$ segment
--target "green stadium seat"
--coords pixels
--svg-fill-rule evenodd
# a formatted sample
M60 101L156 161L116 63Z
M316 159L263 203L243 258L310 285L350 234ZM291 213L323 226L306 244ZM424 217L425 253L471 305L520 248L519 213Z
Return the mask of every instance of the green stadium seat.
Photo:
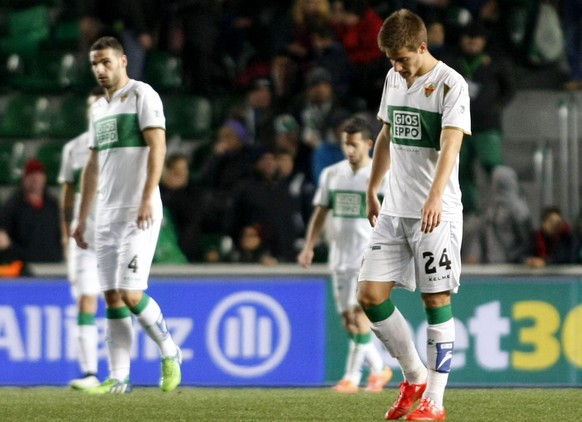
M87 115L87 95L75 94L69 94L62 97L61 103L56 109L52 117L48 133L49 138L67 139L71 139L86 131L88 126Z
M6 54L17 53L31 56L35 54L41 44L49 38L51 27L49 9L45 4L24 9L10 10L7 14L6 18L8 34L0 40L0 52Z
M0 118L0 137L5 138L30 139L42 137L47 131L49 127L50 117L50 104L47 97L28 94L19 94L9 99L7 103L3 114Z
M36 152L35 157L39 159L44 164L47 176L47 184L52 185L58 185L58 175L60 168L62 153L63 148L66 142L62 140L51 140L43 143Z
M207 138L211 134L212 118L212 109L210 101L204 97L192 95L181 94L166 97L164 103L166 122L167 137L178 136L185 140L202 140Z
M20 179L25 159L25 145L21 142L8 142L4 141L0 143L0 185L12 185Z
M60 93L72 86L77 77L78 68L76 56L73 52L67 51L44 50L38 52L34 57L22 57L21 61L25 70L20 71L11 78L12 84L15 88L23 92L43 94L53 94Z
M151 52L147 58L144 75L144 81L150 84L157 91L161 93L173 92L179 90L182 86L183 81L182 76L182 68L180 58L165 52Z

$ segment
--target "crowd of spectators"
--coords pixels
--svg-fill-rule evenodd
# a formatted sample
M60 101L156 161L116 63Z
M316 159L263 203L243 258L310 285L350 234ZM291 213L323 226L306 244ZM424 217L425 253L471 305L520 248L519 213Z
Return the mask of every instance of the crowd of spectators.
M481 65L488 67L474 84L485 97L472 104L475 133L479 136L501 138L500 113L515 91L509 56L516 62L516 47L508 18L522 2L491 0L285 0L269 1L245 0L62 0L56 12L79 20L79 54L84 54L93 40L104 34L116 35L124 44L129 60L128 76L148 82L144 71L150 53L161 50L180 59L183 84L179 91L211 99L234 98L220 115L220 120L206 142L192 149L171 148L160 185L167 217L175 231L175 241L188 262L260 262L266 264L295 261L310 213L312 199L321 169L344 158L338 141L342 122L356 113L374 122L389 62L378 48L376 37L385 16L404 6L420 14L428 24L430 50L472 80ZM8 234L17 253L26 261L57 262L63 260L58 233L49 232L53 200L39 187L35 198L24 193L31 174L45 171L31 161L24 172L23 187L3 206L1 228ZM528 232L530 247L507 245L517 257L492 258L491 248L471 255L468 262L526 262L529 256L540 256L548 263L552 247L540 248L545 231L533 235L533 228ZM528 220L523 210L501 196L495 210L482 209L483 221L512 225L513 217ZM497 155L492 163L482 162L497 191L505 168L499 169L499 181L491 175L503 162ZM470 40L484 36L480 51L463 51ZM14 7L26 7L39 3L32 0L14 1ZM471 173L474 152L467 150L467 173ZM40 236L46 239L30 251L25 248ZM505 203L515 208L499 217L499 210ZM477 203L467 203L466 208L476 213ZM491 239L482 238L474 244L491 244ZM42 226L37 227L18 220L27 219ZM55 237L55 247L44 243ZM572 248L571 261L579 260ZM58 215L54 215L54 224L58 229ZM476 199L477 192L464 197ZM496 66L488 66L492 56ZM484 236L492 237L490 228Z

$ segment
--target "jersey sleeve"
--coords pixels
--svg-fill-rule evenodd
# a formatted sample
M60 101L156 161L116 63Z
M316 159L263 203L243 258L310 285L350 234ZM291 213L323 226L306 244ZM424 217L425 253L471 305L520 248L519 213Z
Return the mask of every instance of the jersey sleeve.
M330 167L323 169L319 179L318 187L314 195L313 202L313 206L320 206L330 208L329 187L329 183Z
M162 100L157 92L150 86L146 84L142 84L136 91L137 99L137 112L140 128L142 131L147 128L160 128L165 129L165 119Z
M68 141L63 148L62 156L57 180L60 184L69 183L74 183L73 159L72 158L72 149L74 141Z
M467 135L471 135L470 102L468 83L459 75L457 74L446 79L445 85L446 87L444 94L443 104L442 125L443 128L457 128Z
M388 94L389 80L391 76L392 70L391 68L386 77L383 90L379 108L377 116L378 120L382 121L383 123L390 124L389 118L388 107Z

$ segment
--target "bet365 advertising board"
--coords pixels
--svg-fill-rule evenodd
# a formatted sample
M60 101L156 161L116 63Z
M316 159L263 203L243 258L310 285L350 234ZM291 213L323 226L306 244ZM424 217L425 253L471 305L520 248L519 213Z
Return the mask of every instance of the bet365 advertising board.
M205 386L317 386L329 384L341 377L344 368L347 339L336 314L328 280L322 276L250 277L234 277L151 279L149 293L160 304L173 337L184 353L183 384ZM483 386L538 385L582 386L582 277L465 277L461 290L452 300L457 335L450 384ZM68 283L62 279L0 280L0 385L64 385L79 374L76 358L76 314ZM136 323L132 357L131 382L138 385L157 385L160 373L160 356L157 348ZM426 344L426 324L419 293L396 291L392 299L408 320L416 343L422 345ZM100 339L100 377L107 377L103 302L97 320ZM395 361L385 354L386 363L396 368ZM401 379L399 371L395 371L394 383ZM425 347L421 346L418 351L425 358Z

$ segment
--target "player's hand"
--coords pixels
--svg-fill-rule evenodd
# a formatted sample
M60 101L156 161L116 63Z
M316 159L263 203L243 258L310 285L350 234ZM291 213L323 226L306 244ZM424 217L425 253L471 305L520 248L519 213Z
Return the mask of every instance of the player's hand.
M77 225L77 226L72 233L72 236L75 240L78 246L82 249L87 249L89 245L88 244L85 240L84 238L84 234L86 229L85 222L83 221L79 221Z
M372 194L368 193L366 198L367 204L367 216L370 223L373 228L376 225L378 216L381 210L381 204L376 194Z
M308 268L311 264L314 256L314 253L312 249L303 249L297 258L298 263L304 268Z
M149 201L142 201L142 202L138 210L137 221L138 228L142 230L146 230L153 226L153 207Z
M430 195L429 196L422 209L422 213L421 230L422 233L431 233L435 228L439 226L441 221L442 215L442 201Z

